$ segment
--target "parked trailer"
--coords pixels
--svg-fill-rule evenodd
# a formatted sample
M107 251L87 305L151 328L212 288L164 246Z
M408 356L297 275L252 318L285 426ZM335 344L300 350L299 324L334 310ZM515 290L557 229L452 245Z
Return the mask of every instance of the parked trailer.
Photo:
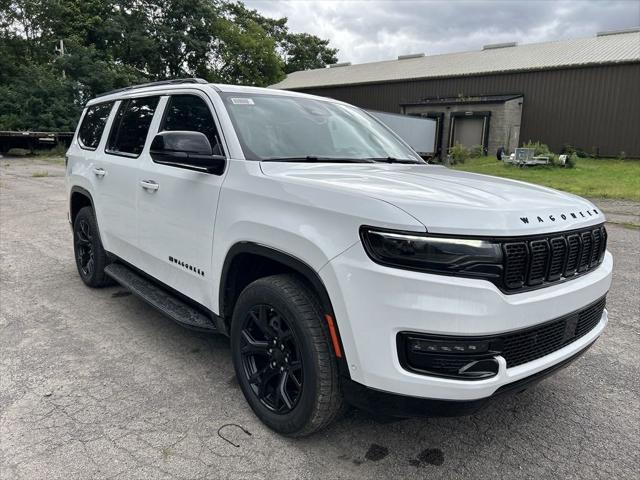
M26 131L0 131L0 153L4 153L13 148L21 148L32 151L36 149L42 149L51 148L59 144L69 145L75 132L48 132Z
M385 124L413 148L418 153L424 157L433 157L435 152L436 121L432 119L370 110L366 111Z

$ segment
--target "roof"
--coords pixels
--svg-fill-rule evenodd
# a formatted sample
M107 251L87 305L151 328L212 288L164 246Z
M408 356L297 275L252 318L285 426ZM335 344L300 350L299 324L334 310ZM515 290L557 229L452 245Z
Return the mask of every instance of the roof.
M401 103L401 105L441 105L464 104L502 103L511 100L522 98L522 94L509 94L507 95L490 95L461 97L441 97L427 98L417 101L405 103Z
M510 44L487 46L484 50L409 58L295 72L270 87L280 89L298 89L367 83L378 83L404 80L464 76L494 73L554 69L568 67L636 62L640 62L640 31L629 32L586 38L510 46Z
M198 90L213 89L219 92L227 93L248 94L256 95L260 94L267 95L278 95L313 98L334 103L343 103L336 100L293 91L287 91L275 92L271 89L266 88L224 84L214 84L198 79L177 79L179 80L164 81L147 83L124 88L104 93L88 101L87 106L130 98L146 96L151 94L160 95L168 95L176 92L180 92L192 90Z

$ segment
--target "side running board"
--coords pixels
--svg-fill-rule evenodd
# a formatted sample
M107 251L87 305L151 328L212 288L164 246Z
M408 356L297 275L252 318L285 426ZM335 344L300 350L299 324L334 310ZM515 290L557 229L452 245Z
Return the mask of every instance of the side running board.
M195 308L150 280L144 277L125 265L114 263L105 267L105 273L129 291L143 300L178 323L189 328L214 332L218 331L215 320L210 316Z

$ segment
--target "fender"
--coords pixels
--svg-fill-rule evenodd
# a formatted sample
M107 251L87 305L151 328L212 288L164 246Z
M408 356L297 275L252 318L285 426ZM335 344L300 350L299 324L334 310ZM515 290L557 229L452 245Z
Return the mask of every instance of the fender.
M96 221L97 228L100 239L102 243L101 231L95 206L93 198L90 192L84 188L76 185L71 187L69 196L68 201L68 218L72 231L73 229L73 224L72 215L73 213L71 200L74 194L77 193L87 198L92 209L93 209ZM106 251L108 257L112 260L116 257L108 251Z
M228 250L223 266L220 280L219 295L219 314L223 317L227 307L225 304L227 300L225 293L230 268L235 258L241 254L251 254L263 257L281 264L301 275L312 287L318 296L324 313L332 316L334 320L341 351L342 351L342 358L339 358L340 373L349 377L349 373L342 343L339 331L339 320L335 316L329 295L323 282L317 272L305 262L289 254L277 249L253 242L242 241L235 244Z
M92 196L89 191L82 187L75 185L71 187L68 200L69 204L69 220L72 224L72 209L71 200L74 194L74 193L78 193L86 197L89 201L91 207L95 210L94 202Z

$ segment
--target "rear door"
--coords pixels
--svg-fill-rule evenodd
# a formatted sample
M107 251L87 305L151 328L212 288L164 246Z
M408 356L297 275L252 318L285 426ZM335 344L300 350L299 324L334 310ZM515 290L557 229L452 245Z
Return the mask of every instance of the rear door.
M77 135L66 154L68 162L67 174L69 177L67 186L79 186L92 193L97 217L101 219L101 202L97 201L104 186L103 178L104 164L103 152L106 134L104 134L112 116L113 107L118 102L111 101L91 105L87 107L81 119Z
M137 189L138 201L138 236L143 270L164 283L206 306L211 305L210 271L216 210L224 173L220 175L189 170L183 168L155 163L150 156L146 156L140 166L140 177L141 187ZM212 102L204 92L189 89L188 93L173 94L162 99L160 106L164 111L156 131L197 131L205 134L212 146L214 154L224 154L219 127Z
M138 190L138 172L140 164L148 157L147 137L160 97L156 95L133 98L122 100L116 105L117 110L113 119L104 151L96 159L94 173L98 178L97 183L98 201L100 208L98 219L102 238L106 249L136 266L138 254L136 206Z

